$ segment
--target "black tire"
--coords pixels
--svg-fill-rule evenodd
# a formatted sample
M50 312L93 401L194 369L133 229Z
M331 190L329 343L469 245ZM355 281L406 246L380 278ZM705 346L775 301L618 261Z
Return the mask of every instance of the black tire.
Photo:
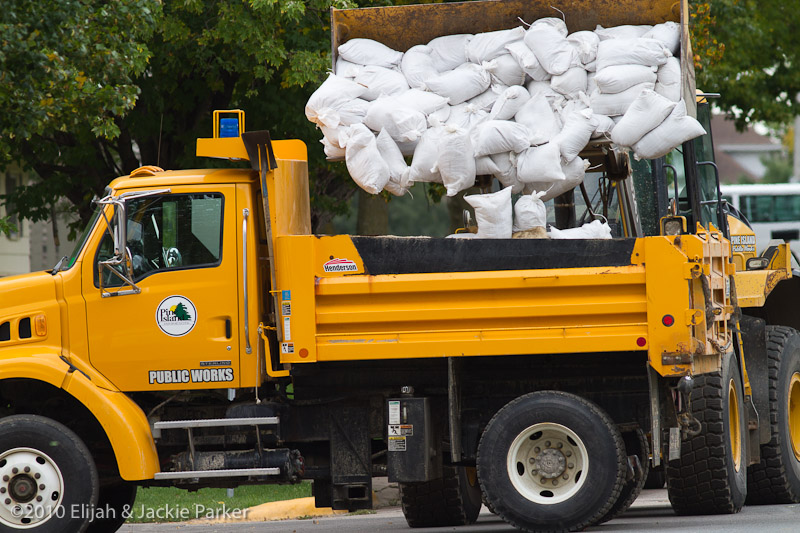
M744 505L747 493L747 453L746 446L748 434L744 408L742 380L736 355L732 353L724 355L721 371L696 376L694 387L690 394L691 412L701 424L701 430L699 434L682 442L680 459L666 464L667 485L670 502L676 513L684 515L717 514L729 514L738 512Z
M658 468L651 468L648 476L646 480L644 485L644 489L663 489L666 482L666 475L663 466L659 466Z
M623 434L623 438L625 445L626 453L628 457L628 461L632 461L634 456L638 457L641 467L641 473L635 474L633 478L625 481L617 500L611 508L597 523L600 524L611 520L619 516L626 511L641 493L648 478L649 470L649 449L647 439L642 429L638 428L634 431L630 431Z
M30 533L84 533L93 514L98 497L98 476L92 456L86 446L76 434L64 425L45 417L33 415L15 415L0 420L0 488L4 488L2 506L9 498L12 502L8 508L10 513L13 505L19 505L30 515L16 518L9 514L7 519L0 519L0 532L23 531ZM57 502L61 502L50 511L46 506L50 502ZM16 464L17 472L11 467ZM6 473L5 468L12 470Z
M776 326L767 326L767 358L769 386L769 406L768 419L770 425L771 437L769 442L761 446L761 460L759 464L752 465L748 472L748 504L783 504L800 502L800 465L795 450L800 451L800 377L800 333L793 328ZM792 443L792 428L796 437ZM794 406L790 407L790 398ZM794 423L790 414L794 414Z
M87 533L114 533L120 529L132 512L137 490L137 485L121 481L115 484L103 487L99 490L98 511L87 529Z
M579 530L603 517L619 497L626 470L624 444L619 431L608 415L598 406L576 395L554 391L540 391L521 396L508 404L495 414L484 431L479 444L477 461L479 478L486 497L501 518L519 529L527 531L556 531Z
M476 521L481 509L481 491L474 468L450 466L443 466L443 478L425 482L399 483L402 506L402 510L408 524L411 528L458 526L471 524Z

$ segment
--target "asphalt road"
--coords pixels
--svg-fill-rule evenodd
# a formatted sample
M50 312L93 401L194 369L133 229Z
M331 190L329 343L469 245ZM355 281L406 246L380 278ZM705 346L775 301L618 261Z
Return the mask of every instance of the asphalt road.
M666 490L656 491L646 491L630 510L621 517L605 524L589 528L584 531L607 533L627 532L712 533L794 533L800 530L800 505L760 506L746 507L736 515L681 517L675 515L666 500ZM268 522L225 524L154 524L126 525L120 531L124 533L345 533L377 532L438 533L453 531L460 533L511 532L517 531L484 509L475 525L455 528L423 528L411 530L407 526L399 508L388 508L369 515L338 516L312 519Z

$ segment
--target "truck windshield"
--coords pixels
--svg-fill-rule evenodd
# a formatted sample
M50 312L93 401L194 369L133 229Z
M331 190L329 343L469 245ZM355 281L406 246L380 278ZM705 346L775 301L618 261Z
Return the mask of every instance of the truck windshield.
M77 242L77 243L67 262L63 264L60 270L69 270L75 263L99 217L100 217L102 206L98 205Z

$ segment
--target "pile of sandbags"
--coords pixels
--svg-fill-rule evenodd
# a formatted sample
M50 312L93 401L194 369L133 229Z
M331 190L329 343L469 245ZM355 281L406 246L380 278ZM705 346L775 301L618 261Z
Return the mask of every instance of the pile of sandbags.
M581 184L588 164L578 156L592 138L610 139L617 146L629 148L640 158L657 158L705 131L688 115L680 99L679 26L674 21L654 26L623 26L570 33L560 18L543 18L526 27L469 35L447 35L399 53L372 39L351 39L339 47L335 70L309 99L305 115L322 130L325 153L331 160L344 158L353 180L373 195L384 189L401 196L415 182L442 182L449 197L472 186L477 175L492 175L512 194L542 191L543 202Z

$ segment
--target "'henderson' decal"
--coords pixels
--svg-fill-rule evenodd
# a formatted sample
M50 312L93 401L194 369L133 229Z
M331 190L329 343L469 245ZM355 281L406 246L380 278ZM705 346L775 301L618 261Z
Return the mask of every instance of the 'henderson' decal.
M354 261L348 259L332 258L324 264L323 267L324 272L329 272L333 273L338 272L354 272L358 271L358 267Z

